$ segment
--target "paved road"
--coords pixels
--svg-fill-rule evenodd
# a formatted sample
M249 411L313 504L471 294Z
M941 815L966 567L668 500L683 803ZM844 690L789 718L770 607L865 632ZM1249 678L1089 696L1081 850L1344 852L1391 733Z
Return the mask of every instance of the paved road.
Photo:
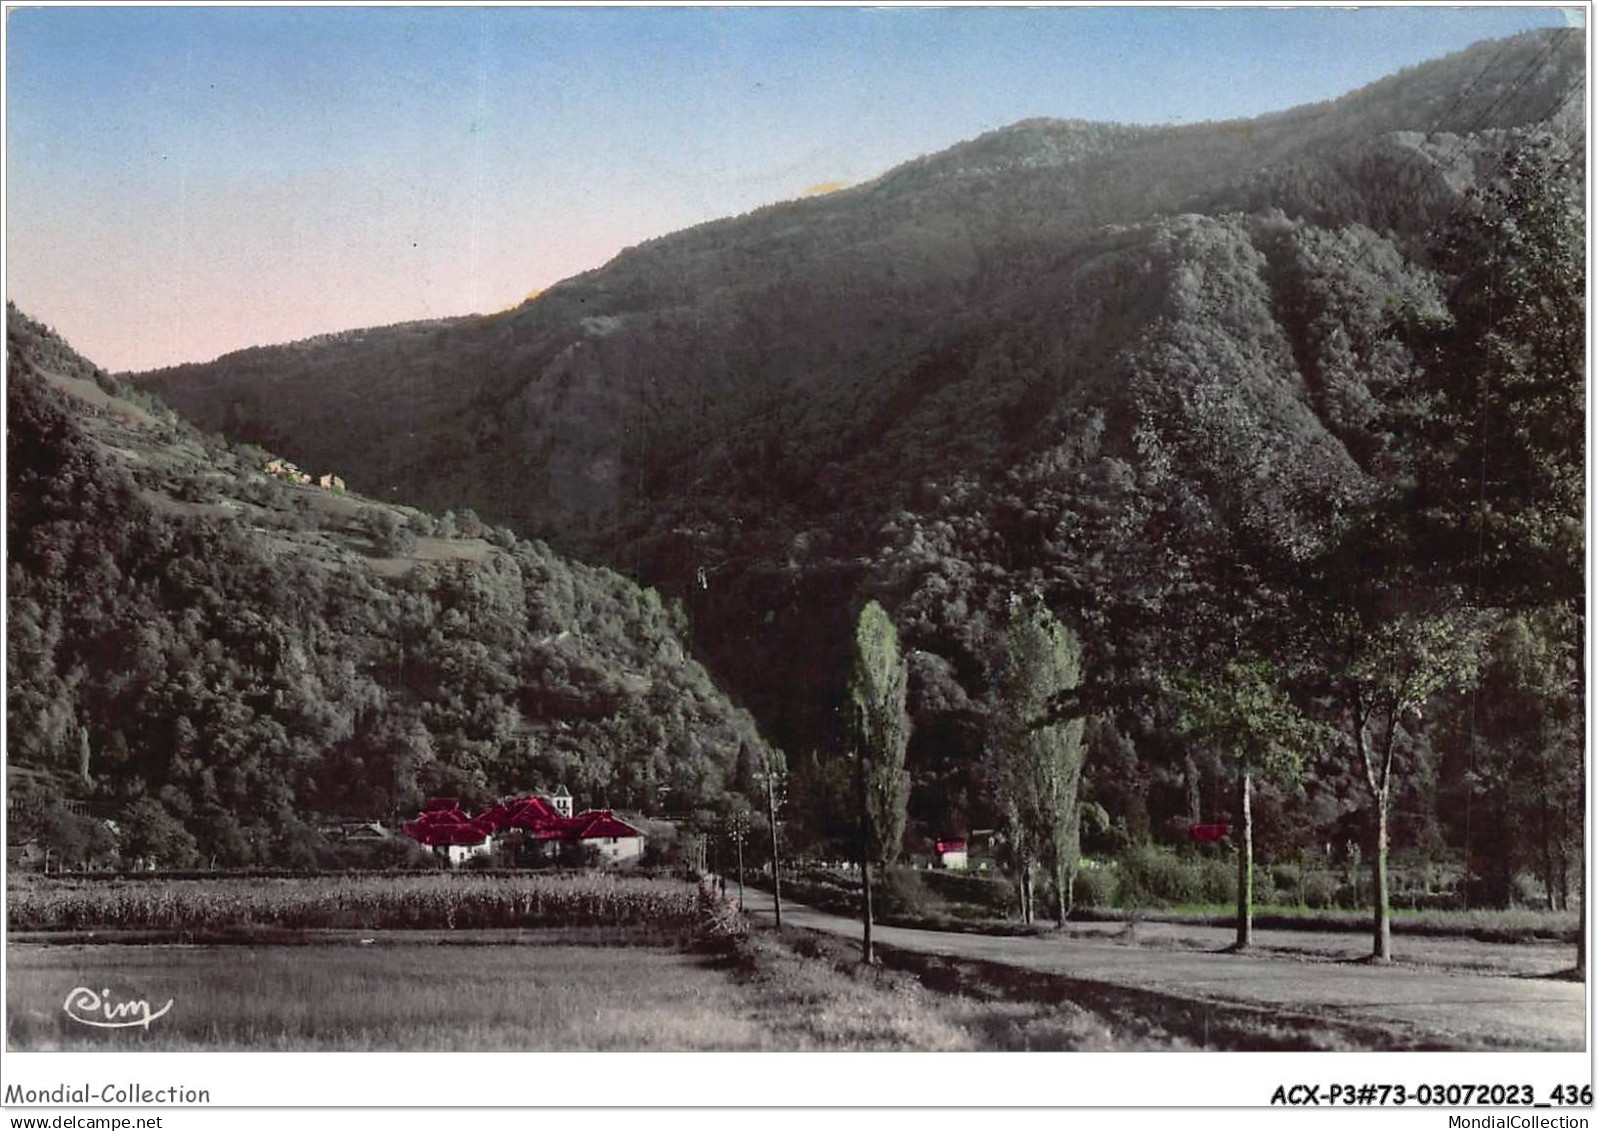
M1313 962L1135 945L1105 937L1025 937L991 936L880 926L874 936L884 945L921 953L993 962L1065 976L1084 982L1201 1003L1262 1008L1279 1015L1308 1016L1406 1034L1411 1039L1457 1048L1583 1049L1585 1040L1585 987L1578 983L1521 975L1415 968L1399 964L1384 968L1345 962ZM783 924L858 938L860 923L784 900ZM747 909L755 922L771 922L772 896L752 888L747 890ZM1293 932L1256 931L1259 942L1273 943Z

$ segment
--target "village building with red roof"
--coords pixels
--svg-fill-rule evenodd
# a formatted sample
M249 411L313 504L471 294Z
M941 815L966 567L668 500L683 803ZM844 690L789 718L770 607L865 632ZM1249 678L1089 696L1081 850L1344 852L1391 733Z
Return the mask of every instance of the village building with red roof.
M937 860L940 867L950 870L965 870L968 866L968 848L967 841L961 838L936 841L935 848Z
M523 842L553 852L567 845L593 848L602 864L613 864L641 857L647 840L643 832L606 810L589 810L574 815L571 795L562 787L549 795L533 795L499 801L475 816L468 814L454 798L428 800L417 818L402 825L403 834L445 856L456 867L475 856L487 856L505 838L518 838Z

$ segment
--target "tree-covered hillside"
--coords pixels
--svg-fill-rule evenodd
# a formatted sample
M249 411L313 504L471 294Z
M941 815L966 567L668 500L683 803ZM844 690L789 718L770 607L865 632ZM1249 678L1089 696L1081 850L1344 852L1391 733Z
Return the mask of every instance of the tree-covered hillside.
M174 865L307 864L329 853L317 826L335 817L391 818L440 793L477 803L510 791L566 785L585 805L691 808L723 801L739 762L766 751L748 714L734 708L684 649L680 608L606 570L576 565L465 512L436 517L268 473L268 453L204 436L145 395L128 391L14 308L8 312L8 765L13 843L36 837L63 862L121 852ZM97 818L111 818L124 842L114 846Z

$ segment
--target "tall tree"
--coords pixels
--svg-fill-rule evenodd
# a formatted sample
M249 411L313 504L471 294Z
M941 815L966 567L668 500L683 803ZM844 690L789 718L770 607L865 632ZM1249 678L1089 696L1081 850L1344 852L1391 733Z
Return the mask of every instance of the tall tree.
M1438 237L1438 266L1450 281L1446 309L1423 314L1408 310L1400 324L1419 362L1417 378L1389 414L1414 454L1411 475L1384 507L1371 510L1362 537L1377 553L1359 552L1365 581L1382 572L1388 589L1427 590L1422 606L1437 611L1427 637L1447 645L1420 665L1459 684L1481 660L1482 620L1466 606L1536 615L1546 623L1563 624L1546 670L1569 675L1541 680L1544 720L1569 733L1581 729L1585 437L1585 252L1579 169L1564 141L1544 135L1522 142L1504 156L1488 182L1469 192ZM1580 745L1560 740L1541 746L1543 754L1574 756ZM1462 640L1479 651L1468 659L1458 653ZM1585 966L1585 938L1582 934L1577 966ZM1472 775L1466 789L1474 790L1485 775ZM1375 618L1384 615L1380 599L1371 605ZM1393 651L1389 624L1385 651Z
M1388 588L1395 571L1382 569L1383 551L1379 545L1361 553L1362 543L1353 539L1335 556L1342 568L1328 571L1323 560L1313 572L1320 592L1306 599L1304 611L1315 659L1324 675L1316 696L1328 706L1356 772L1369 791L1373 920L1373 962L1391 961L1389 882L1389 813L1400 769L1397 756L1404 739L1419 729L1424 709L1436 694L1470 686L1479 669L1491 619L1450 590ZM1380 531L1367 526L1363 532L1379 536Z
M908 666L900 652L897 630L885 610L873 600L864 607L857 622L849 694L857 746L860 805L860 854L863 888L863 957L866 962L875 961L872 943L871 866L886 867L897 860L903 842L910 778L904 762L911 727L907 710Z
M1060 622L1036 595L1012 598L989 746L990 775L1000 812L1004 816L1019 883L1023 920L1034 919L1033 870L1047 868L1056 891L1059 922L1063 925L1072 905L1072 889L1079 856L1079 801L1085 721L1080 717L1060 719L1054 707L1082 682L1082 645L1074 632Z
M1214 746L1234 762L1237 777L1238 871L1236 950L1252 945L1253 867L1252 788L1256 775L1286 782L1297 779L1307 759L1327 733L1301 712L1283 690L1272 663L1256 654L1243 654L1227 664L1218 680L1184 672L1173 681L1179 704L1178 729L1196 741Z
M1445 311L1409 314L1404 326L1422 368L1416 388L1400 404L1401 419L1418 455L1415 486L1407 501L1417 526L1416 555L1438 573L1470 588L1484 601L1509 606L1580 601L1583 591L1585 416L1585 260L1580 190L1560 143L1546 136L1508 153L1491 183L1471 193L1439 237L1441 269L1452 279Z
M1569 907L1570 864L1580 856L1583 789L1581 688L1573 685L1576 661L1568 642L1580 634L1564 607L1555 605L1506 617L1495 633L1478 689L1454 699L1438 736L1457 755L1463 780L1447 814L1464 845L1471 876L1470 901L1503 906L1513 898L1515 875L1528 871L1540 877L1549 910ZM1491 820L1471 822L1472 810L1493 815Z

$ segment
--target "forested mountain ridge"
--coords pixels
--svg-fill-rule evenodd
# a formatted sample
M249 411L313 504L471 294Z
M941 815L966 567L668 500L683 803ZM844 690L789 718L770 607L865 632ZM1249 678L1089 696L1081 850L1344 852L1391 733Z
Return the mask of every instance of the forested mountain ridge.
M562 548L612 565L686 600L695 647L793 754L843 746L839 710L852 616L865 595L877 595L901 623L910 652L916 821L931 836L990 821L976 769L995 645L1009 595L1036 586L1082 631L1089 667L1170 665L1185 658L1179 587L1219 556L1236 561L1237 587L1260 587L1259 544L1287 557L1313 555L1348 512L1407 475L1416 440L1395 426L1393 403L1418 368L1414 326L1445 318L1454 286L1441 235L1518 150L1537 141L1566 178L1580 175L1582 33L1557 30L1479 45L1332 101L1247 121L1158 128L1032 120L909 163L857 188L771 207L648 242L506 314L351 335L321 347L271 347L139 377L195 420L347 472L374 494L475 509ZM1149 712L1095 723L1095 754L1114 815L1131 821L1222 804L1193 783L1214 780ZM1284 823L1332 829L1351 803L1329 769ZM1438 835L1436 779L1405 811L1431 814L1401 832L1413 840ZM1161 572L1162 598L1140 596L1137 570Z
M723 801L740 767L766 752L749 716L732 706L681 644L681 611L609 571L574 564L465 512L437 517L304 481L291 468L272 472L269 453L202 435L146 394L126 389L14 308L8 311L8 771L13 843L37 837L62 865L120 853L174 866L327 863L337 856L318 828L332 817L392 818L441 793L477 803L511 791L565 785L587 805L656 806L665 794L684 809ZM106 826L85 814L112 818L124 843L109 844Z
M192 419L311 462L344 462L363 490L436 506L467 504L574 549L615 561L635 500L655 505L732 473L766 495L847 473L890 420L914 431L921 406L970 369L976 343L1004 324L1013 304L1066 308L1074 319L1031 363L1047 365L1062 349L1077 370L1095 373L1152 314L1142 246L1164 216L1279 210L1332 232L1362 226L1409 246L1501 152L1503 132L1548 119L1561 131L1581 117L1569 83L1580 67L1580 36L1551 32L1485 45L1393 77L1337 101L1251 121L1159 129L1033 120L897 168L865 186L768 208L651 241L502 315L352 332L329 341L257 349L138 377ZM1124 295L1101 312L1081 310L1080 298L1110 284ZM1014 417L1029 421L1052 391L1035 388L1021 405L1006 396ZM970 430L1014 432L1012 417Z

